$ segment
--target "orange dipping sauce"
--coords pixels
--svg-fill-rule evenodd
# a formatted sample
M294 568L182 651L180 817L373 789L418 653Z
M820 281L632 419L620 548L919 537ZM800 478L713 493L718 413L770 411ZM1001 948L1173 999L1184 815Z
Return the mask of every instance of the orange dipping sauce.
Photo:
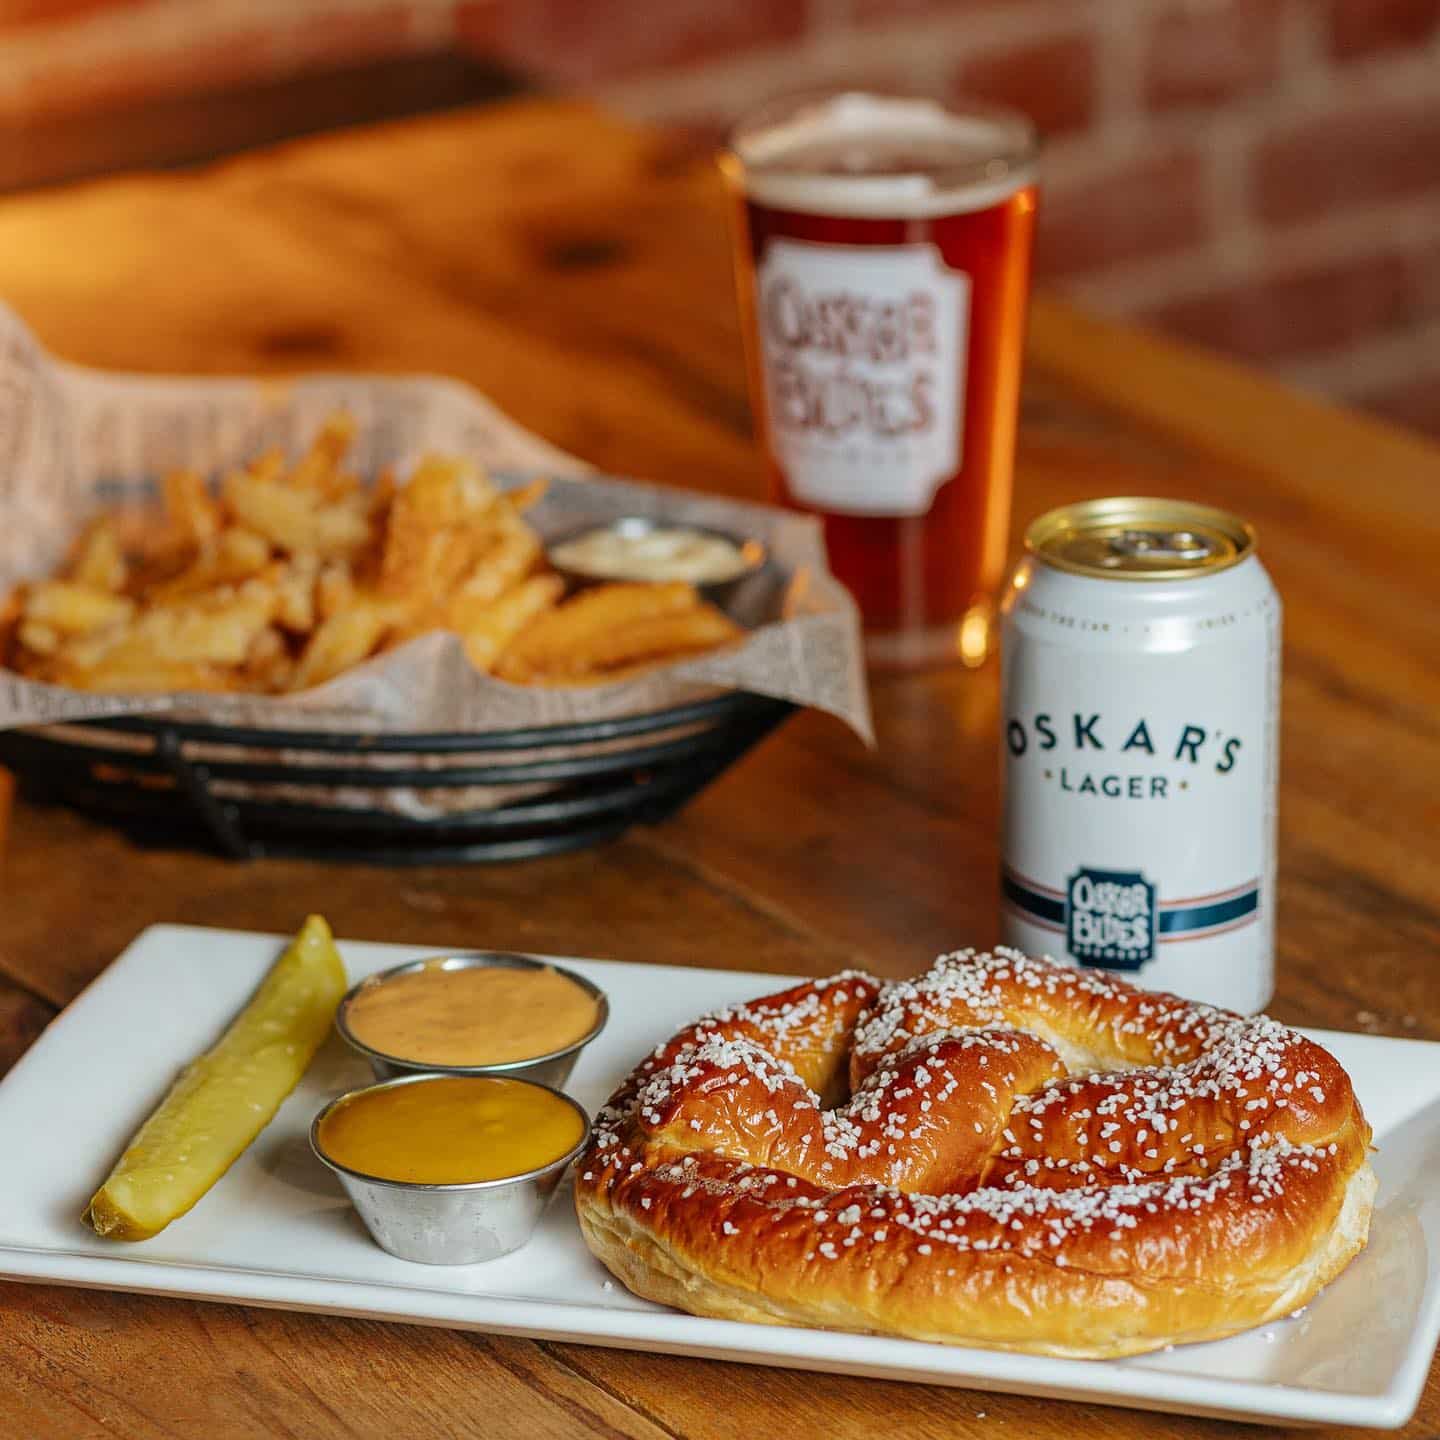
M362 987L346 1009L345 1022L354 1038L381 1054L430 1066L488 1066L532 1059L564 1049L588 1036L599 1018L599 1001L572 978L552 968L472 967L445 969L440 960L419 970Z

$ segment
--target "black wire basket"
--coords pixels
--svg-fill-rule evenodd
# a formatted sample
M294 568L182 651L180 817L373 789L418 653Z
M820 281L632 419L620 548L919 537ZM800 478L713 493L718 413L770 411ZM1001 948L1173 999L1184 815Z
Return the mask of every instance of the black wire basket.
M291 856L392 865L517 860L590 846L616 837L636 822L653 823L673 813L783 721L795 709L791 703L740 691L688 704L616 719L475 734L384 734L253 729L143 717L113 718L0 733L0 761L21 777L30 791L112 819L143 836L176 835L238 859Z

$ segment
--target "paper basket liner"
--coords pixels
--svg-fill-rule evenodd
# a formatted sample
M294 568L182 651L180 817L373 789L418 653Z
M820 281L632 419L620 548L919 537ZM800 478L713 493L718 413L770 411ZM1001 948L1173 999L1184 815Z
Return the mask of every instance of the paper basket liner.
M545 473L552 483L527 516L547 540L626 515L659 516L672 523L708 526L765 543L771 559L765 570L744 583L730 609L751 632L736 648L693 658L620 683L568 688L515 686L475 671L455 635L436 631L365 662L324 685L296 695L198 694L120 695L83 692L33 681L0 668L0 728L156 712L192 720L275 729L476 734L653 712L726 689L742 689L830 712L873 744L857 607L828 569L818 522L771 507L602 476L517 425L477 392L448 378L326 374L279 380L142 376L86 370L50 357L13 313L0 306L0 590L53 573L84 521L106 508L153 508L166 470L188 466L211 480L269 448L297 455L332 411L348 410L359 425L350 465L367 478L392 465L402 478L424 452L460 454L477 460L498 478Z

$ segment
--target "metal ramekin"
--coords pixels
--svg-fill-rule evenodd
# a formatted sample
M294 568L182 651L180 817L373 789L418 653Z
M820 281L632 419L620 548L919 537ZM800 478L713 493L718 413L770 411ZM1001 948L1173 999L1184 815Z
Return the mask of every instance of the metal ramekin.
M570 1163L582 1152L591 1134L589 1118L575 1100L550 1086L538 1085L569 1104L582 1121L582 1135L574 1147L545 1166L510 1177L466 1183L434 1184L388 1180L350 1169L326 1155L319 1141L320 1125L338 1105L373 1091L449 1078L435 1073L409 1075L352 1090L331 1101L315 1116L310 1129L310 1145L317 1158L338 1176L347 1195L377 1245L403 1260L432 1265L468 1265L496 1259L526 1244Z
M602 990L588 979L543 957L504 951L474 951L419 959L376 973L357 983L342 999L336 1011L335 1026L342 1039L368 1060L378 1081L416 1074L489 1075L533 1081L554 1088L564 1087L581 1050L601 1032L608 1020L608 999ZM596 1022L590 1031L567 1046L540 1056L489 1065L465 1066L431 1064L378 1051L357 1038L348 1027L348 1011L354 999L364 990L400 976L430 968L450 970L470 968L553 969L581 987L599 1003Z
M737 589L763 570L769 562L768 550L763 542L711 526L686 522L670 522L650 516L632 515L617 518L607 523L591 524L554 538L547 543L547 554L554 569L574 587L580 588L623 580L624 576L599 574L559 564L551 553L556 547L600 530L609 530L624 535L639 535L659 530L681 528L720 538L735 546L745 563L738 573L725 579L693 582L697 591L708 600L722 607L733 598Z

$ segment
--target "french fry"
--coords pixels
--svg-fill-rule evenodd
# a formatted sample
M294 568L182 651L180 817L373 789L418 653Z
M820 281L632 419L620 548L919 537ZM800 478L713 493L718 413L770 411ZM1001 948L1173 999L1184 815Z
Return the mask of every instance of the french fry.
M681 582L656 584L624 582L599 586L583 591L565 604L540 616L509 648L501 660L496 673L518 684L533 676L559 671L572 674L578 667L576 657L610 631L640 621L692 611L701 603L693 585Z
M389 516L380 572L380 591L403 604L404 617L387 640L392 646L444 625L448 600L465 577L474 572L481 553L491 546L496 520L514 514L499 501L492 484L471 465L430 456L421 464L409 485L398 492ZM509 566L499 574L491 598L530 568L528 563Z
M479 523L495 505L496 491L472 465L428 456L418 467L409 484L397 493L389 513L381 562L380 587L388 596L413 598L415 611L424 611L468 571L482 547L484 532Z
M53 683L80 690L130 694L190 691L201 692L222 692L236 688L233 671L212 665L170 661L149 652L142 654L118 652L90 666L81 666L63 660L46 670L42 677Z
M257 455L240 467L242 471L252 478L269 482L281 481L285 474L285 455L279 448L273 448Z
M319 619L328 619L351 603L357 589L350 566L345 560L331 560L322 567L316 583L316 602Z
M371 490L370 499L372 514L378 523L383 523L388 514L398 490L394 468L386 466L378 475Z
M106 662L113 669L141 670L147 664L241 665L258 633L271 623L278 605L275 588L257 580L238 587L228 587L171 605L155 607L134 620L97 633L76 637L65 646L60 659L84 671Z
M215 552L223 583L235 582L259 573L270 561L272 552L269 544L261 534L238 526L231 526L219 538Z
M259 533L277 547L290 553L312 552L322 557L344 555L363 547L371 538L366 496L355 494L333 502L316 489L294 489L281 480L247 471L235 471L226 478L223 488L224 501L231 514L243 525Z
M22 613L26 622L45 626L62 635L85 635L128 620L135 612L135 602L104 590L68 581L45 581L30 587L24 596Z
M358 478L340 473L339 466L354 440L356 425L354 417L345 412L335 412L325 420L307 452L290 473L289 482L297 488L314 488L332 500L358 489Z
M7 653L19 629L23 615L23 592L21 587L13 587L9 593L0 598L0 659Z
M525 673L527 683L554 684L580 684L609 683L695 654L706 653L737 640L744 632L718 610L708 605L684 613L645 618L598 636L588 636L563 657L556 657L546 670ZM508 654L500 668L501 678L516 679Z
M270 562L272 551L269 542L257 532L232 525L200 549L191 565L170 579L149 587L146 597L150 602L167 603L227 585L236 584L257 575Z
M397 608L394 603L375 595L357 594L352 603L326 618L312 635L301 657L288 689L303 690L323 683L370 656L377 648L397 619Z
M116 523L109 517L100 517L85 529L70 560L66 577L76 584L118 594L124 587L129 574Z
M538 477L503 493L503 499L518 516L533 507L544 495L549 487L549 479L542 477Z
M515 516L510 522L497 525L493 543L483 551L468 575L457 588L456 596L484 603L497 598L516 584L532 571L541 559L542 549L538 536Z
M147 624L154 626L154 638L170 659L200 663L239 664L244 660L257 635L275 619L280 601L275 585L262 580L250 580L237 587L216 589L186 605L152 611L135 625L138 633L145 633Z
M283 633L279 628L271 627L260 632L252 643L243 668L244 688L270 693L280 693L290 688L296 668L296 662L291 655Z
M452 603L448 626L460 634L471 662L478 671L489 672L499 657L526 625L555 605L565 586L557 575L538 575L524 581L498 598L482 601L473 596L460 595Z
M709 605L687 612L641 619L597 637L591 636L568 657L568 667L571 673L583 675L608 671L660 659L673 659L713 649L736 640L743 632L720 611Z
M168 473L163 480L163 494L167 518L174 534L181 543L199 548L217 536L223 523L221 509L209 492L202 478L194 471L178 470Z
M317 588L320 569L319 557L307 552L293 557L287 565L276 567L274 578L278 598L277 615L278 623L293 633L306 634L315 628L317 621Z
M62 643L62 637L59 631L47 624L31 620L21 619L17 627L18 637L23 647L35 655L50 655L58 652Z

